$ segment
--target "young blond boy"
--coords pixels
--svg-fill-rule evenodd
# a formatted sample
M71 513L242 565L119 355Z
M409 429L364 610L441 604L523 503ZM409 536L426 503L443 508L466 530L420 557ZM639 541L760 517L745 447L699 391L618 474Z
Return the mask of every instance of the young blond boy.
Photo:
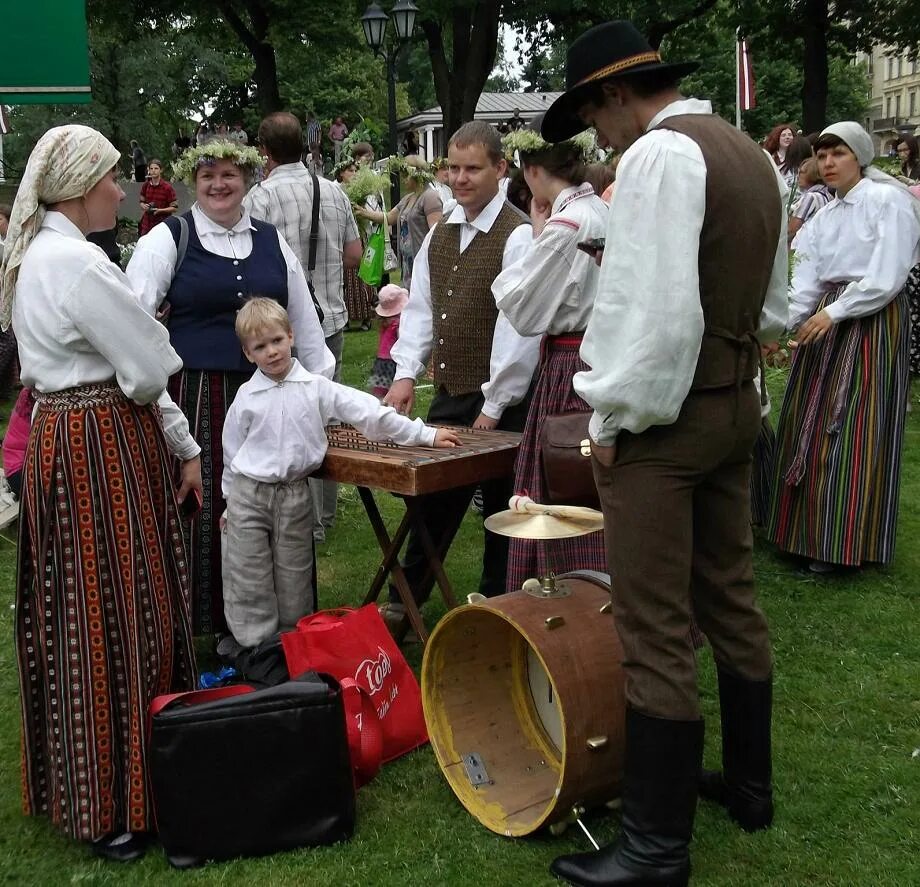
M313 508L307 477L321 465L327 449L326 427L332 420L352 424L370 440L391 440L402 445L453 447L460 442L453 431L426 426L421 419L412 420L379 403L373 396L307 372L292 355L293 333L286 311L273 299L253 298L237 313L236 330L245 354L258 368L251 379L241 387L226 417L223 433L224 468L221 487L228 504L221 527L225 535L223 550L224 602L226 621L236 641L245 648L257 645L276 632L292 629L299 618L316 609L312 528Z

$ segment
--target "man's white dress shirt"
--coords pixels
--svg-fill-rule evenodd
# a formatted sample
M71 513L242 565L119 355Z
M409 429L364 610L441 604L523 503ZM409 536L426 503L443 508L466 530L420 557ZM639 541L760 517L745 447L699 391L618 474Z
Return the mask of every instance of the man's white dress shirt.
M637 434L654 425L673 424L690 389L702 341L704 322L699 290L699 243L705 211L706 168L700 147L686 135L667 129L644 134L622 155L609 214L605 250L594 308L581 349L581 357L592 368L573 377L575 390L595 409L588 430L595 443L611 446L621 428ZM776 245L773 270L759 326L759 339L769 343L782 332L787 320L787 258L785 208L781 205L780 239ZM673 115L712 113L710 102L686 99L670 103L649 122L648 131Z

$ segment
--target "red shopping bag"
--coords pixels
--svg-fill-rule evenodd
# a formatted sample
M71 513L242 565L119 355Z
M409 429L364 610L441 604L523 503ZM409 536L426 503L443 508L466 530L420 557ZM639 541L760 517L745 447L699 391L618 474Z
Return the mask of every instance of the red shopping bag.
M300 619L294 631L283 633L281 638L289 673L292 677L310 670L331 675L338 680L351 679L368 694L375 708L382 732L382 761L387 762L403 755L428 741L418 682L386 627L375 605L371 604L357 609L346 608L319 612ZM355 716L361 728L360 714Z

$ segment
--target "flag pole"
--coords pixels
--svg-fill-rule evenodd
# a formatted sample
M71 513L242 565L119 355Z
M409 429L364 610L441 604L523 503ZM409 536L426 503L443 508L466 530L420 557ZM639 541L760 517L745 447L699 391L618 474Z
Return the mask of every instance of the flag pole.
M739 132L742 128L741 115L741 30L740 26L736 30L735 53L735 62L736 88L735 93L736 103L736 119L735 124Z

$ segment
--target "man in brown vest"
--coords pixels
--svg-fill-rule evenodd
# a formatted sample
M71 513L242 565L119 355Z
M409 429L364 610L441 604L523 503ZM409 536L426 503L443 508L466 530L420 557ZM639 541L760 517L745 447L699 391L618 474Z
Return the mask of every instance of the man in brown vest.
M449 181L458 205L427 236L415 258L409 302L401 315L399 338L391 353L397 365L394 382L384 401L407 414L414 404L414 383L430 356L436 390L426 421L485 429L523 430L527 409L526 397L539 356L539 337L522 338L497 308L490 288L495 277L525 253L533 239L528 219L506 201L499 184L507 168L497 130L482 121L473 121L462 126L451 138L448 148ZM458 528L475 489L468 487L424 498L425 523L436 545L445 552ZM485 530L481 592L487 596L504 593L509 540ZM418 603L427 599L433 583L421 545L413 533L408 542L404 571ZM506 508L512 490L512 477L482 484L484 517ZM386 622L397 634L405 619L393 589Z
M593 125L600 141L624 152L618 168L596 301L580 353L591 369L575 376L575 388L595 410L590 426L594 470L603 508L616 623L624 651L627 709L621 838L598 852L560 857L551 870L574 885L687 884L690 870L688 849L698 792L727 806L729 815L747 831L767 827L772 820L770 725L772 660L766 622L754 599L749 492L751 453L760 425L760 405L753 381L758 369L758 335L769 341L784 327L786 266L782 203L776 174L768 158L751 140L711 113L710 103L685 98L676 90L679 79L697 65L664 63L629 21L594 27L572 44L567 57L567 92L549 108L541 128L545 139L557 142ZM722 770L701 777L703 730L689 627L691 611L710 642L718 669L723 741Z

